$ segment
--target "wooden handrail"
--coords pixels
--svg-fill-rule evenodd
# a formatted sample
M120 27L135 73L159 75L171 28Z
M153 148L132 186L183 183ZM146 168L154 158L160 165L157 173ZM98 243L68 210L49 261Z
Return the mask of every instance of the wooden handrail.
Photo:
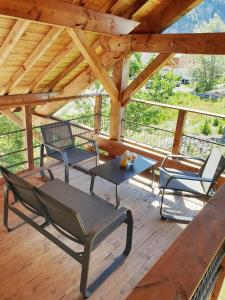
M225 217L224 213L225 209L225 185L223 185L197 216L188 226L166 252L158 261L133 290L131 294L128 296L127 300L157 300L162 299L173 300L177 299L184 300L191 299L212 261L225 240Z

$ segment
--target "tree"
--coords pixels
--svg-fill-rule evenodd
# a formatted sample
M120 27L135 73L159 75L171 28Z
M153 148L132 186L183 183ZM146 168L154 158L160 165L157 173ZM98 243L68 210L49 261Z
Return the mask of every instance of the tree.
M205 55L200 55L198 56L194 56L194 61L196 66L193 70L192 74L192 78L195 83L195 88L196 92L205 92L210 90L214 88L219 81L223 78L225 58L221 56ZM214 15L214 17L207 23L204 21L199 27L194 30L198 33L211 32L225 32L225 24L218 15Z

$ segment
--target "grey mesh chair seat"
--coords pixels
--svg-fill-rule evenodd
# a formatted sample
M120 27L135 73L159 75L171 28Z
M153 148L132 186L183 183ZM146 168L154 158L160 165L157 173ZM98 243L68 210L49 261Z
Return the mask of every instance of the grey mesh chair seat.
M193 193L197 193L204 194L205 192L204 188L201 182L197 181L193 181L182 179L175 179L171 181L167 184L168 178L168 176L166 172L162 169L160 169L160 173L159 188L162 189L166 188L168 189ZM195 173L190 171L185 171L187 172L177 170L169 169L169 173L174 176L189 176L196 177L197 180L198 174Z
M76 165L80 162L94 158L96 158L96 165L98 164L99 156L99 152L98 147L95 141L86 137L82 135L73 135L71 126L76 126L67 121L61 121L55 123L41 126L41 131L43 139L43 144L41 145L40 162L40 167L43 167L44 163L44 148L45 148L47 156L51 157L64 163L65 169L65 182L69 183L69 166L75 168L79 169L79 170L89 174L88 170L80 165ZM91 152L86 150L81 147L76 146L75 139L79 137L79 140L84 140L84 144L90 143L95 151ZM45 176L45 174L42 170L40 175Z
M62 150L66 153L68 160L68 164L71 166L73 166L79 162L93 158L95 158L97 154L80 148L76 148L72 147L73 148L67 148ZM61 153L56 151L48 155L51 157L60 161L64 162L64 160Z
M90 291L87 287L88 283L88 275L91 252L113 231L123 224L127 224L126 245L120 260L122 262L125 257L129 255L131 249L132 243L133 221L131 211L125 208L115 209L115 207L109 203L98 197L93 197L62 181L54 178L51 172L49 172L51 180L38 188L35 187L16 175L1 167L0 168L2 174L6 181L4 192L4 225L9 232L13 229L8 226L8 209L13 212L36 229L82 265L80 290L84 297L89 297ZM79 252L75 251L55 235L44 228L51 225L65 237L83 246L83 251ZM105 279L119 266L117 257L111 266L111 272L107 269L105 273L101 274L97 280L91 286L91 291L95 290L102 282ZM40 220L37 222L18 208L17 203L18 201L26 208L33 213L42 218L44 222L40 224ZM9 204L9 191L12 191L16 202Z
M213 149L206 160L199 158L193 158L177 155L168 155L164 160L160 168L159 167L160 172L159 187L162 191L161 203L160 208L160 215L163 220L168 220L186 223L190 222L193 218L188 218L164 213L163 206L165 190L169 190L185 192L191 193L198 196L210 197L213 195L216 183L216 181L225 168L225 158L223 157L218 149ZM188 160L192 159L198 160L203 162L203 163L198 173L193 172L186 170L177 170L166 168L165 165L168 159Z

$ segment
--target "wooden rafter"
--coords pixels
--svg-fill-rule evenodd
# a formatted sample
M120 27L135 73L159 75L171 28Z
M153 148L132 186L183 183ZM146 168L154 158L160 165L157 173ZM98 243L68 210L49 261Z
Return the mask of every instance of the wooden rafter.
M19 106L30 105L42 105L48 103L56 102L61 101L71 101L77 98L72 96L68 97L62 97L57 93L36 93L38 94L33 94L13 95L8 95L0 96L0 111L5 110L10 108L14 108Z
M0 48L0 66L4 63L11 51L14 47L27 28L29 24L29 21L17 20L7 36Z
M142 72L138 75L136 79L123 91L121 99L122 105L126 105L129 100L129 97L144 85L148 79L152 76L167 63L169 59L170 59L175 55L173 54L159 54Z
M133 33L159 33L166 29L180 18L191 10L196 6L202 2L202 0L161 0L159 5L153 10L148 14L138 27L134 29Z
M46 23L47 24L77 29L94 32L113 35L114 34L127 34L133 29L138 26L138 22L108 14L99 12L79 6L57 0L28 0L0 0L0 14L23 19Z
M83 32L81 31L76 31L72 29L68 29L68 31L71 37L81 52L88 62L88 63L93 71L95 72L97 77L101 82L106 90L113 101L117 102L118 100L119 92L116 86L109 76L107 71L103 65L102 64L99 57L95 51L90 46L87 38Z
M103 49L107 51L124 51L145 52L168 53L195 54L214 54L225 55L225 33L192 33L190 34L133 34L116 37L107 38L107 37L100 39L100 44Z
M49 31L48 33L38 45L28 58L13 76L9 83L7 89L6 87L6 92L11 92L13 88L19 84L20 82L24 77L37 61L50 46L52 42L54 42L58 36L62 33L63 29L63 28L52 27Z

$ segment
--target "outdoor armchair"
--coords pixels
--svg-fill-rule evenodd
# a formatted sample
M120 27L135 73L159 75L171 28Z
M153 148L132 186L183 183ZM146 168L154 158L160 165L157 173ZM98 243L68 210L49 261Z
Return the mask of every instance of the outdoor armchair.
M41 168L44 164L44 147L48 156L64 163L65 167L65 182L69 183L69 166L80 170L88 174L88 170L80 166L79 163L86 160L92 159L96 158L96 165L98 164L99 154L98 146L95 141L88 138L82 135L78 135L74 136L72 133L71 125L69 121L61 121L55 123L41 126L41 130L43 138L43 144L41 145L40 164ZM91 143L95 150L94 152L88 151L79 147L75 146L75 137L85 140L85 144ZM45 176L43 170L40 175Z
M52 180L48 181L38 188L32 185L16 175L1 167L0 168L2 174L6 181L4 193L4 224L8 231L12 230L8 224L8 210L10 210L32 226L82 265L81 279L80 284L80 290L84 297L88 297L91 291L95 290L100 284L104 280L110 275L109 268L87 289L88 279L88 275L91 252L111 233L124 223L127 225L126 244L123 254L113 262L111 272L123 262L124 258L129 255L131 249L132 241L133 223L131 211L123 207L116 210L113 205L98 197L93 197L58 179L54 179L51 174ZM83 252L75 252L72 248L67 246L63 241L58 238L58 234L55 235L46 229L51 225L65 237L83 246ZM19 208L20 204L40 218L44 218L42 224L39 219L36 223L34 217L30 217ZM9 191L13 192L15 202L9 203Z
M190 157L178 155L168 155L164 160L160 168L159 167L160 173L159 187L162 192L160 210L161 219L187 223L193 219L190 217L178 216L165 213L163 209L164 199L165 190L171 190L176 191L187 192L199 196L211 197L213 195L216 185L216 181L221 174L225 168L225 159L221 153L218 149L212 149L211 152L206 160L201 159L203 158ZM180 170L168 169L164 167L168 159L189 160L197 160L203 162L199 172L193 172L184 170Z

